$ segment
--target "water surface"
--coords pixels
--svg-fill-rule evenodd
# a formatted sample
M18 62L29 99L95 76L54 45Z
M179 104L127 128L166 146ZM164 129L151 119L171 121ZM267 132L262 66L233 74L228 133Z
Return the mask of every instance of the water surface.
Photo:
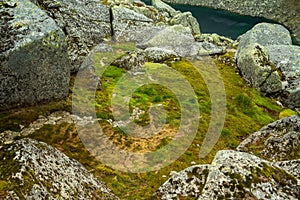
M190 11L193 15L198 21L201 29L201 33L216 33L220 35L235 39L240 35L251 29L255 25L258 23L265 22L274 23L274 21L269 20L265 18L246 16L235 14L227 11L214 9L205 7L201 7L188 5L173 4L169 4L174 8L183 12ZM143 0L146 4L150 5L150 0Z

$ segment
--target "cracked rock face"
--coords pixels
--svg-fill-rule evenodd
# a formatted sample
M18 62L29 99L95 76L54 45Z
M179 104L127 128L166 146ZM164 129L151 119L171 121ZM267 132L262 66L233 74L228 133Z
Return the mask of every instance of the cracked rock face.
M294 107L300 107L300 80L299 82L300 74L300 47L293 45L270 45L265 47L266 51L269 56L271 62L275 64L277 68L281 71L286 84L285 83L284 93L281 99L287 106Z
M99 181L80 164L76 161L71 159L56 149L42 142L40 142L30 139L22 139L16 141L8 147L9 146L4 146L0 149L1 153L1 160L6 163L1 163L5 173L1 173L2 179L4 178L12 184L11 190L7 192L6 196L1 196L5 199L45 199L43 198L52 199L118 199L103 183Z
M281 78L278 73L274 64L270 62L269 58L263 46L259 45L258 43L254 43L249 45L241 50L240 50L237 62L238 66L243 78L248 82L254 87L263 92L269 94L279 93L282 89L282 85Z
M200 165L190 167L174 175L165 183L160 187L156 194L163 199L177 199L190 197L190 198L202 200L221 199L298 199L300 196L300 180L295 176L289 173L275 163L275 164L259 158L253 155L247 153L224 150L218 152L211 165Z
M271 161L280 161L285 160L300 159L300 117L296 116L292 116L290 117L284 118L274 122L264 127L258 131L254 133L244 140L237 148L237 150L242 151L251 152L254 148L258 152L260 156ZM298 168L298 174L300 171Z
M245 79L254 87L268 95L272 95L279 98L286 107L297 108L300 106L300 84L299 80L300 76L300 48L292 44L291 36L289 35L289 31L280 25L264 23L260 23L241 37L236 55L238 66L243 77Z
M70 67L68 62L67 47L64 33L48 15L28 0L12 0L8 1L1 1L0 6L1 24L0 28L1 36L0 67L0 109L6 109L17 106L32 104L57 98L62 98L68 95L68 85L70 77Z
M34 2L40 7L45 10L50 17L54 19L58 26L63 30L67 37L68 51L69 57L71 64L71 72L77 72L83 60L87 56L91 49L101 42L103 38L110 37L111 35L110 14L109 7L101 4L100 1L94 0L31 0Z

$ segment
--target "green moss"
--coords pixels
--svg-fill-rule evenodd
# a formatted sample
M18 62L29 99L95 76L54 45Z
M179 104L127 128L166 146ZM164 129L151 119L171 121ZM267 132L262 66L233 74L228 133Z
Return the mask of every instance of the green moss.
M280 112L279 117L280 119L291 116L296 115L297 115L297 112L294 111L290 109L284 109L284 110Z
M265 97L253 88L248 87L247 83L238 75L236 69L226 64L213 60L217 66L222 77L226 89L227 109L225 124L220 139L212 151L203 160L198 157L199 150L207 131L211 116L211 105L209 93L206 84L201 76L191 63L183 59L176 62L166 63L185 77L194 89L199 105L201 116L197 133L193 142L186 152L173 163L157 171L137 174L118 172L104 165L93 157L85 148L76 132L76 126L64 123L59 125L47 125L29 137L45 142L57 148L70 157L77 160L94 173L96 177L106 182L116 195L123 199L144 199L151 198L160 185L168 179L163 176L173 171L180 171L189 166L192 161L202 164L210 163L219 149L235 149L241 140L259 129L263 126L277 119L282 108L278 106L274 100ZM135 91L129 102L130 111L137 106L146 111L137 122L143 125L149 124L149 108L151 104L162 103L167 112L167 122L166 131L156 137L145 140L135 140L119 129L113 127L105 120L113 119L110 99L116 83L127 71L113 66L108 66L102 75L104 68L100 63L101 59L105 57L105 63L109 64L115 59L124 55L126 51L135 49L135 45L131 42L121 44L113 44L114 52L102 53L96 53L94 59L96 74L101 75L102 88L96 91L96 99L95 106L97 117L104 119L98 121L107 136L123 149L136 152L151 151L163 147L172 140L172 134L176 132L180 122L180 108L177 100L170 90L162 86L154 84L142 86ZM71 111L71 101L68 99L38 106L18 109L12 111L0 112L0 130L12 129L19 130L18 124L26 125L38 118L39 115L46 115L57 110L64 110ZM162 64L146 63L146 69L156 71ZM246 188L254 181L248 177L247 181L243 183ZM225 57L232 64L232 54L226 53ZM2 162L1 166L15 166L15 164ZM0 181L1 188L7 188L8 184ZM252 179L257 180L259 176L253 171ZM229 186L235 188L238 181ZM72 92L73 81L69 85ZM286 175L277 171L282 174L279 178ZM240 197L241 193L235 194Z

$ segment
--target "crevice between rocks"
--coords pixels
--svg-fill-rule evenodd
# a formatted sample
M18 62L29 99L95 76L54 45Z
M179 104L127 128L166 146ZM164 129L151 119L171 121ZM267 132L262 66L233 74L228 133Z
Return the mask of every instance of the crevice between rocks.
M114 19L113 14L112 7L109 8L110 21L111 33L111 37L113 41L114 39L114 34L115 36L113 25L113 21Z

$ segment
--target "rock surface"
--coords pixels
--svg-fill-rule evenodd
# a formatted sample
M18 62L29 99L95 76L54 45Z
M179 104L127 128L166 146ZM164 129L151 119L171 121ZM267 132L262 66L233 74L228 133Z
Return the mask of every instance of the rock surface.
M181 25L189 28L192 34L196 36L200 34L200 30L199 25L197 21L190 12L181 13L181 12L175 10L171 7L160 0L152 1L153 6L147 6L143 4L135 4L110 2L110 6L112 7L112 18L113 30L114 38L118 41L134 41L140 43L144 42L148 40L152 37L159 31L170 25Z
M98 180L84 168L81 164L74 160L69 159L68 157L56 149L42 142L39 142L28 138L16 141L8 147L9 146L4 146L0 149L1 155L1 184L5 186L4 182L7 181L6 184L10 184L10 189L0 196L3 199L85 199L118 199L103 183Z
M260 23L256 25L250 30L243 35L242 35L240 40L239 43L239 47L237 51L237 56L239 56L239 53L245 48L249 45L252 44L257 43L263 46L274 45L292 45L292 40L290 34L288 30L282 26L277 24L264 23Z
M103 40L103 39L111 36L110 14L109 7L101 4L96 0L54 0L56 1L48 0L37 0L39 1L31 0L43 9L47 11L48 15L53 18L59 27L63 30L67 37L68 48L68 52L71 64L71 72L77 72L81 64L84 59L88 54L90 50Z
M201 55L221 54L226 52L226 49L223 47L217 46L211 43L205 42L196 42L194 38L190 29L181 25L172 25L174 26L169 26L158 32L149 40L143 43L138 45L139 47L143 48L156 47L166 49L175 52L178 56L183 57L195 57Z
M270 61L275 64L277 68L281 71L284 79L284 93L281 97L281 101L286 103L284 104L291 107L300 107L300 81L299 83L300 77L300 46L291 45L270 45L265 47L266 51L269 56Z
M16 106L32 104L57 98L61 98L67 96L68 92L68 85L70 77L70 67L68 62L67 47L65 40L65 36L63 32L48 15L28 0L11 0L0 2L1 28L1 41L0 64L0 109L7 109Z
M201 200L220 199L298 199L300 196L300 192L299 188L300 184L300 180L280 167L276 163L272 163L247 153L224 150L218 152L211 165L203 165L193 166L182 171L174 175L165 183L160 187L155 195L157 195L162 199L175 199L186 198L188 197ZM294 167L299 174L299 162L294 165Z
M130 41L139 43L145 41L149 39L158 31L162 29L162 27L160 26L156 26L153 22L153 20L149 18L142 14L140 14L130 9L123 6L114 6L113 5L112 10L113 22L112 20L114 39L117 41Z
M172 50L165 49L163 48L154 47L150 47L146 49L145 48L145 52L144 50L148 62L161 62L174 58L178 57L176 53Z
M279 98L283 103L284 105L292 108L296 108L300 106L300 87L299 83L300 73L300 47L298 46L292 45L292 41L288 30L283 27L284 26L274 24L260 23L255 26L248 32L241 36L237 52L236 53L237 63L242 76L253 86L268 95L272 95Z
M264 47L256 43L254 43L244 48L239 52L237 61L238 67L243 78L249 82L252 86L265 93L270 94L278 93L282 91L282 85L281 78L279 74L275 65L270 62L269 57Z
M292 116L290 117L284 118L274 122L264 127L251 135L240 144L236 150L249 152L254 151L260 156L268 160L273 161L280 161L285 160L300 159L300 117L296 116Z

